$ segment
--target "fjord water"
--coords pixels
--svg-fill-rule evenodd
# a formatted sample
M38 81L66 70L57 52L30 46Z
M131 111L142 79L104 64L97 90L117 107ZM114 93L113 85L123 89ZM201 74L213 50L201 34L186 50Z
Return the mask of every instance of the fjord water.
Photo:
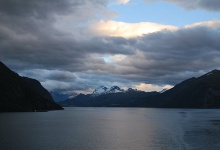
M0 113L0 149L5 150L15 150L19 149L26 150L57 150L55 149L76 150L146 150L185 150L189 149L198 150L216 150L220 149L220 110L214 109L210 109L206 110L202 109L164 109L142 108L65 108L65 110L59 111L24 113Z

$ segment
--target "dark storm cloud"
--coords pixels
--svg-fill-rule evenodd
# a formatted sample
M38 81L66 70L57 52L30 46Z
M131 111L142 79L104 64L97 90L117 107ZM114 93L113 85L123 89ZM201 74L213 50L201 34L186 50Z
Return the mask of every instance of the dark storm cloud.
M82 32L77 29L97 17L97 13L103 12L108 1L104 0L99 0L93 1L89 0L77 1L63 0L45 1L41 0L37 1L29 0L0 0L0 60L7 64L9 67L22 75L35 78L39 80L49 89L57 89L81 91L91 91L96 87L102 85L109 86L113 85L126 86L130 86L141 83L148 83L161 85L166 84L175 84L183 80L193 76L198 76L213 69L219 69L220 59L220 29L216 27L215 28L196 26L181 29L173 31L162 31L134 38L127 39L120 37L107 37L88 35L91 33ZM56 24L63 21L66 16L73 26L69 32L59 30L64 28L64 24ZM105 57L110 60L106 62ZM203 5L208 6L205 2Z
M55 0L47 1L41 0L37 1L33 0L2 0L0 3L0 59L9 66L9 67L23 75L35 78L39 80L50 89L58 88L79 90L88 89L88 84L92 84L89 80L93 81L92 78L86 77L87 80L81 77L76 78L74 72L78 72L92 70L96 73L103 69L100 73L100 79L104 79L101 76L102 72L106 71L114 66L108 64L98 55L105 54L123 54L130 55L134 53L134 49L130 49L126 46L135 41L130 41L123 38L99 37L91 38L91 35L81 41L77 36L81 33L76 29L82 24L97 17L97 13L104 12L107 2L106 0L93 0L95 1L85 0L80 1L76 0ZM59 28L56 27L57 23L62 22L66 16L70 18L71 22L76 28L73 27L73 34L59 30L65 28L62 24L58 24ZM93 84L95 87L98 84ZM82 75L78 73L80 77ZM73 84L76 79L77 81Z
M202 5L200 6L208 10L215 11L220 11L220 1L219 0L215 0L209 1L211 0L207 1L209 0L201 0L199 4L200 5Z
M148 2L165 1L174 3L181 7L182 7L189 10L200 9L204 9L210 11L220 11L220 1L218 0L146 0L144 1Z
M38 69L33 69L31 70L25 70L21 72L20 71L20 75L24 75L34 77L32 78L37 78L42 82L46 80L55 80L62 81L67 82L65 81L71 82L69 81L74 81L76 78L74 73L68 71L54 70ZM41 76L38 75L41 74Z
M71 10L71 4L69 1L65 0L46 0L48 1L40 0L36 1L32 0L20 0L16 1L12 0L3 0L1 1L0 2L0 6L1 14L6 15L18 17L32 17L40 19L48 19L50 15L50 14L55 13L61 14L66 13L70 8ZM80 4L75 2L73 5L77 6Z
M162 85L167 84L174 85L186 79L193 77L197 77L214 69L220 69L219 65L220 63L220 45L219 41L220 37L220 27L211 28L204 26L191 26L193 27L183 28L178 30L172 31L163 31L145 35L144 36L131 39L128 39L126 44L128 49L135 49L134 53L129 55L123 55L126 57L121 60L112 63L100 64L99 69L110 74L105 75L109 78L104 81L118 81L122 83L126 83L128 86L133 84L142 83ZM100 73L97 72L93 77L96 79L103 79L100 77ZM98 82L93 81L93 84Z
M93 0L92 2L89 0L79 0L81 1L75 0L46 0L48 1L42 0L0 0L0 5L1 15L15 16L18 17L33 17L39 19L47 19L51 17L51 15L57 14L62 15L68 14L78 10L79 9L84 5L88 4L95 5L98 7L100 5L106 5L108 1L104 0Z
M96 14L100 10L104 9L107 2L106 0L97 0L93 1L85 0L81 1L71 0L40 1L30 0L20 0L16 1L10 0L4 0L0 2L0 13L1 17L0 32L0 58L13 68L17 70L21 69L34 67L39 68L53 69L57 67L62 67L72 71L77 70L81 70L87 66L86 62L90 60L89 53L100 53L111 54L124 53L122 54L133 53L123 46L128 42L122 38L113 39L100 37L92 38L88 37L88 40L77 40L76 36L57 30L54 26L58 20L57 15L67 15L74 16L71 21L77 25L82 23L78 22L78 18L82 19L85 16L85 20L94 19ZM98 64L101 60L92 60ZM76 33L78 32L74 27ZM79 17L78 13L81 13Z
M164 31L146 35L137 39L139 42L133 46L140 50L139 52L132 56L127 58L127 60L119 63L122 66L131 66L136 70L130 72L122 68L126 68L127 67L122 67L119 74L127 74L128 79L138 79L146 82L146 83L169 84L175 84L187 78L200 75L213 69L219 68L220 60L220 45L219 41L220 37L220 28L216 29L212 29L205 27L194 27L192 28L185 28L175 31ZM132 74L136 72L136 75L132 75Z
M60 39L51 39L47 37L41 39L33 37L33 39L27 35L24 40L9 39L4 41L5 42L0 43L1 48L1 52L0 50L2 60L14 60L11 63L12 67L21 68L32 68L33 66L41 68L51 69L55 69L57 67L67 67L66 69L73 71L77 71L84 70L86 66L88 66L87 62L91 62L89 64L90 66L92 61L93 65L98 64L104 64L103 59L95 59L90 57L90 54L96 54L94 53L101 54L132 54L134 50L125 46L130 43L124 39L125 43L121 42L122 39L114 38L109 38L105 39L104 37L100 38L100 37L86 41L78 42L73 40L63 39L60 35ZM15 60L18 63L14 63Z
M88 5L89 1L90 0L84 0L80 1L74 0L46 0L48 1L42 0L1 0L0 3L0 20L2 25L5 25L10 29L17 32L17 33L30 32L35 34L39 34L39 32L40 31L44 31L44 32L40 32L42 35L46 30L51 29L52 24L56 21L56 16L64 16L70 13L76 13L81 9L83 9L83 6ZM103 5L104 1L100 4L99 1L94 1L93 5L99 5L97 4ZM88 10L88 14L90 12L89 8ZM45 35L48 33L47 31Z
M125 86L124 84L125 82L128 87L131 87L133 82L127 83L126 82L128 82L127 79L124 79L117 75L109 73L110 72L94 71L85 71L87 72L82 72L76 75L77 77L75 81L71 83L69 81L69 84L71 84L71 90L82 91L86 91L89 93L93 92L95 88L96 88L101 85L103 85L107 87L112 87L110 86L116 85L120 87L121 87Z
M132 47L128 47L126 46L131 45L135 43L137 41L133 40L129 40L121 37L95 37L89 40L90 41L85 41L81 43L80 42L82 51L90 52L93 53L110 54L134 54L132 53L136 50Z

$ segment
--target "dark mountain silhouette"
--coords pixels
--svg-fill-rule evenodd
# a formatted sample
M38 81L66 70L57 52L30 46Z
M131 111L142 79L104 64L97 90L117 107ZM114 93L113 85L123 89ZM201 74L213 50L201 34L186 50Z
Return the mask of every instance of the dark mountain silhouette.
M127 90L127 92L115 93L111 93L103 94L99 96L93 97L91 95L87 95L81 94L72 99L68 99L59 103L60 105L65 106L74 106L89 107L93 106L98 107L144 107L167 108L220 108L220 70L214 70L202 76L197 78L193 77L178 84L171 89L161 93L157 92L143 92L132 90Z
M27 83L28 87L31 87L29 88L37 93L35 94L37 94L45 98L46 99L53 101L53 99L51 95L40 83L40 82L35 79L33 79L26 77L22 77L26 85Z
M133 107L138 106L139 103L138 102L150 96L160 94L157 92L147 92L137 91L129 89L129 90L125 92L113 93L109 93L103 94L99 96L94 97L92 94L86 94L88 95L82 94L80 94L74 98L65 100L66 101L59 102L60 105L64 107L72 106L81 107Z
M218 70L214 70L200 77L196 78L194 77L190 79L184 81L177 85L171 89L161 94L151 98L150 102L143 104L148 107L149 103L152 107L161 107L182 108L220 108L220 71Z
M0 63L0 112L24 111L40 111L55 110L59 110L63 108L54 102L50 94L37 80L25 77L21 77L16 73L12 71L1 62Z
M88 95L82 94L80 94L75 97L71 99L68 99L64 101L59 102L57 103L64 107L76 106L77 107L90 107L94 106L90 103L90 99L92 99L92 97L89 93Z

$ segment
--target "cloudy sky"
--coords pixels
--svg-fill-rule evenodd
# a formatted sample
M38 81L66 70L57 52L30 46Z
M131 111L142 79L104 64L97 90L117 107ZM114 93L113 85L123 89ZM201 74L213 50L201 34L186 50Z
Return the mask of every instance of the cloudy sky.
M195 76L197 77L214 69L220 69L220 0L79 0L0 0L0 60L12 69L21 75L31 77L37 79L49 90L58 90L81 93L90 93L97 87L103 85L109 87L115 85L119 86L125 89L129 87L135 88L146 91L161 90L164 88L169 88L185 79Z

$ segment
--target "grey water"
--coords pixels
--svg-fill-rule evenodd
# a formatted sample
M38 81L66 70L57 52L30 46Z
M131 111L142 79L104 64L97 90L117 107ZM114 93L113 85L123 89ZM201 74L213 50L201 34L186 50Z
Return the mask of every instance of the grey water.
M220 110L216 109L164 109L142 108L66 108L62 111L39 112L19 113L0 113L0 149L3 150L189 150L220 150Z

